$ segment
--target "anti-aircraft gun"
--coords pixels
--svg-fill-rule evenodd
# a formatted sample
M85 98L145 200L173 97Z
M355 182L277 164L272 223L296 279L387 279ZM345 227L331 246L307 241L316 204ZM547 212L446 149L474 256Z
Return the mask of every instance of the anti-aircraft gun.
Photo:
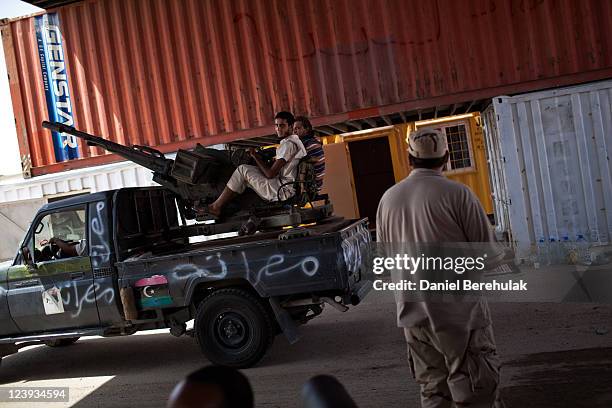
M56 132L69 134L84 140L91 146L97 146L147 168L153 172L153 180L174 194L182 218L203 221L207 219L198 215L198 209L204 208L218 197L238 164L244 164L235 158L247 156L233 154L229 151L207 148L199 144L192 151L179 149L174 160L167 158L159 150L146 146L134 145L130 147L92 135L61 123L44 121L42 126ZM296 194L287 201L267 202L261 199L254 192L249 191L241 195L228 206L224 218L214 224L197 224L199 235L211 235L225 232L238 231L242 234L250 234L259 229L268 229L316 222L332 215L333 209L326 195L320 196L316 190L314 167L308 159L302 159L298 168L298 178L293 184ZM313 204L322 202L321 206Z

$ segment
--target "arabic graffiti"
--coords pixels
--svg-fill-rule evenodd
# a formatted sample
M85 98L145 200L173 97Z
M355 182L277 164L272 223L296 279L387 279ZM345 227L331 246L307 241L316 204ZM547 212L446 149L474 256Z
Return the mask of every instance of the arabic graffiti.
M308 277L314 277L320 268L320 263L319 259L313 256L306 256L297 260L293 260L289 265L284 254L274 254L266 258L262 267L253 270L245 252L241 250L240 255L245 273L250 282L256 285L265 277L277 276L295 271L299 271ZM197 264L189 263L180 264L174 267L170 276L171 280L180 281L199 277L215 279L224 279L228 274L228 263L220 252L216 254L207 256L204 263Z
M260 282L262 275L267 276L273 276L287 273L297 269L310 278L315 275L319 269L319 260L312 256L307 256L293 265L285 266L285 256L281 254L276 254L269 257L265 265L259 269L254 285Z
M363 246L367 246L371 241L371 237L367 228L363 224L352 231L350 235L344 238L341 244L343 259L348 270L354 272L358 271L364 261L362 254L364 253Z
M96 215L91 218L90 225L91 232L94 236L91 245L91 261L94 268L99 266L109 261L110 251L105 234L106 233L103 221L103 211L105 207L105 203L102 201L96 203Z
M77 310L71 313L71 318L77 318L81 314L84 304L90 304L95 303L99 300L103 300L110 304L114 301L115 295L114 289L110 287L100 291L101 287L99 283L94 283L88 287L82 295L79 292L77 282L70 283L66 283L61 291L61 295L64 306L69 306L73 307Z
M226 262L222 258L221 252L214 255L210 255L205 258L206 265L184 264L177 265L170 276L176 280L183 280L195 277L202 277L222 279L226 276L228 271Z

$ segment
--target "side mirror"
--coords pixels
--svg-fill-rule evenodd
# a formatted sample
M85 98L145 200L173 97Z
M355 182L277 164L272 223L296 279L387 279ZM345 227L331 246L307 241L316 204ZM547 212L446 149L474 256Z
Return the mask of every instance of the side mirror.
M22 258L27 266L35 269L37 265L33 262L29 248L25 246L22 246L20 250Z

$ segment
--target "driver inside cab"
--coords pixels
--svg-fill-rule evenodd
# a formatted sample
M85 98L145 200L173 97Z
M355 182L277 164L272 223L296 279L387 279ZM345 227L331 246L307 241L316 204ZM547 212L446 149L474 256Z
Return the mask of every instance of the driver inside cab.
M75 210L64 210L45 215L40 221L35 231L34 239L37 244L34 250L35 262L74 257L86 256L87 248L87 242L85 239L85 209L77 209Z
M56 237L52 237L49 242L52 246L54 245L58 247L61 252L61 256L56 256L56 258L61 257L67 257L84 256L86 252L86 240L82 239L76 243L72 242L68 242Z

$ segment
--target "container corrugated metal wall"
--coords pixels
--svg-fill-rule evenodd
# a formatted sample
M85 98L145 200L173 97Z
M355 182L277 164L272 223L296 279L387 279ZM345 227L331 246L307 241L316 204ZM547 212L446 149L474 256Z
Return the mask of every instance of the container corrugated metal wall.
M9 184L0 185L0 203L22 201L58 195L67 195L83 193L92 193L128 187L158 186L152 179L152 173L143 167L131 162L122 162L98 166L88 169L82 169L69 171L59 174L50 174L27 180L19 180Z
M192 146L198 141L209 144L272 133L272 112L283 108L314 117L316 125L441 105L612 77L612 37L608 21L612 21L612 3L608 1L538 0L513 1L497 0L458 1L352 0L257 0L89 0L59 8L76 126L115 141L158 146L165 152ZM32 17L8 23L3 32L21 152L26 161L30 155L34 175L105 162L98 148L81 147L83 159L56 166L49 133L41 128L46 109Z
M612 156L612 80L587 85L494 99L494 107L497 118L506 182L508 189L510 225L513 238L519 250L519 256L526 257L540 239L546 242L552 239L557 242L565 236L575 242L580 234L593 243L609 243L612 230L612 166L609 161Z
M504 172L504 160L501 152L500 139L495 112L493 105L488 105L490 106L481 113L483 128L485 135L485 142L487 149L487 166L489 171L489 175L492 204L494 211L496 230L500 233L506 232L510 234L510 223L508 211L508 191L506 178ZM512 238L509 235L508 239L512 242Z

